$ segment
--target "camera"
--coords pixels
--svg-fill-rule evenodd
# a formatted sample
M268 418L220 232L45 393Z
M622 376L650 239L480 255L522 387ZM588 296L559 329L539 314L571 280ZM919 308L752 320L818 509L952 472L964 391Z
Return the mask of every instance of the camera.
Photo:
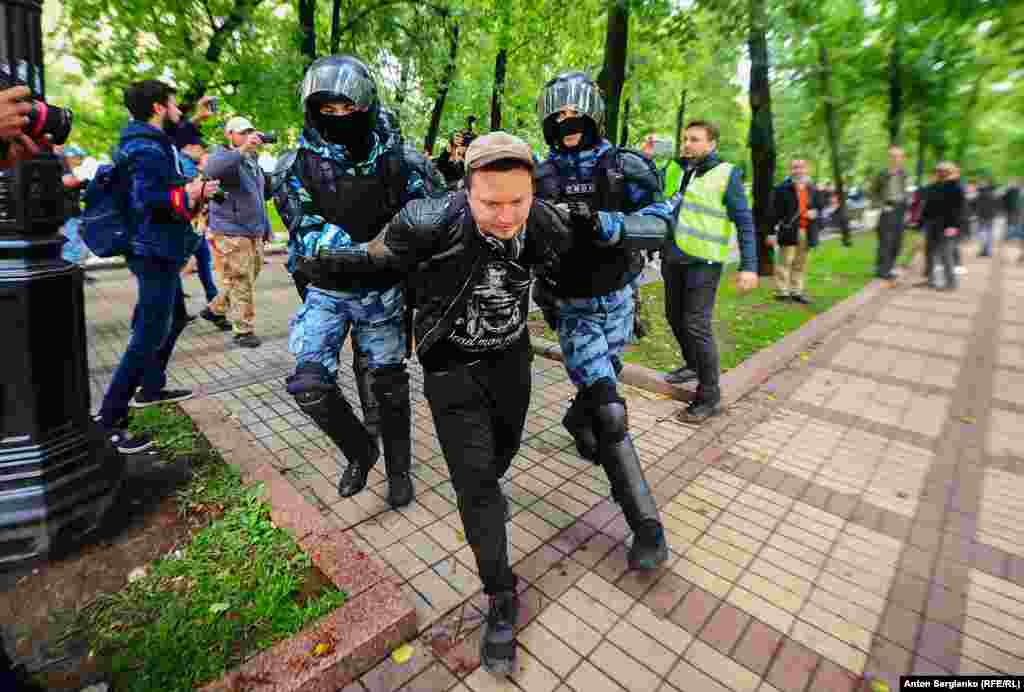
M48 134L52 137L52 143L58 145L64 144L70 136L73 123L73 112L69 109L56 106L39 99L30 97L27 101L31 104L31 109L27 115L28 120L23 129L24 134L32 139L37 140ZM10 77L6 66L0 66L0 88L5 89L25 85L22 80Z
M207 195L207 199L218 204L223 204L230 198L230 193L224 190L220 189L215 192ZM215 180L205 176L202 176L202 180L205 182Z
M261 132L258 135L264 144L273 144L279 141L277 134L274 132L269 132L265 133Z

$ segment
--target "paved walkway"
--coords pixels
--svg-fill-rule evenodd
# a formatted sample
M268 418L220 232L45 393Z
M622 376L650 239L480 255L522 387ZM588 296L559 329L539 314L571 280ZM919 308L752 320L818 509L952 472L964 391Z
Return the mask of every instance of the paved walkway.
M266 344L256 351L226 347L226 337L201 320L187 330L173 362L171 384L195 386L222 401L278 460L281 471L364 549L384 559L415 601L422 632L410 660L399 664L388 658L349 690L449 690L602 691L785 692L858 690L863 675L883 677L895 690L899 673L1024 672L1024 532L1019 522L1024 502L1024 272L1015 247L986 262L965 251L970 272L956 294L906 286L887 291L833 337L700 431L672 419L679 405L627 387L634 438L660 502L673 553L667 568L649 577L626 572L626 527L598 468L578 458L559 422L572 388L558 362L534 362L534 396L524 442L504 485L512 504L511 552L524 587L526 625L521 634L523 669L513 682L500 683L475 666L475 637L452 648L449 642L480 624L479 586L414 362L414 444L417 502L400 512L387 511L380 466L372 474L370 491L343 502L336 496L337 454L284 393L283 379L291 371L285 328L298 299L278 259L259 279L258 329ZM134 292L126 270L103 272L87 290L95 404L124 343ZM195 278L187 280L193 295L202 295Z

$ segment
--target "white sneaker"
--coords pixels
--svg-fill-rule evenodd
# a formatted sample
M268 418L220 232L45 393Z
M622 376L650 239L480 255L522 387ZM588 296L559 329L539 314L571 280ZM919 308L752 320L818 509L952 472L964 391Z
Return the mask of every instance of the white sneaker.
M956 275L966 275L968 272L967 268L963 266L958 266L954 268L953 273Z

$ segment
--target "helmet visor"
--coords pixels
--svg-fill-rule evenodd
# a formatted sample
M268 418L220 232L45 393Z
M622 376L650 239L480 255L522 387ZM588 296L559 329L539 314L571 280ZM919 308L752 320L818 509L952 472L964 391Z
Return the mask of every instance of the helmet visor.
M588 116L597 124L602 123L604 112L604 104L598 88L593 83L579 79L560 79L546 86L541 95L538 106L539 117L542 122L552 115L565 108L571 108L580 114Z
M350 101L358 108L367 109L376 102L376 88L374 82L353 65L347 64L325 64L309 71L302 82L301 97L303 104L313 95L320 95L329 99L344 98Z

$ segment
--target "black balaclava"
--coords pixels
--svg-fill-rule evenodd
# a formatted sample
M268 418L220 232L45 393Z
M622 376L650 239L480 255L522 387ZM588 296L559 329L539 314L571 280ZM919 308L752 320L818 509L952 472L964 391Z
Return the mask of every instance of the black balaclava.
M358 162L366 160L369 154L371 145L371 132L374 124L371 120L371 113L367 111L356 111L346 116L328 115L317 112L313 113L313 121L317 130L326 141L344 146L354 161Z
M596 128L588 117L578 116L555 123L557 138L558 149L562 151L571 152L583 151L594 146L596 142ZM571 135L580 133L583 135L577 145L571 148L564 145L564 138Z

